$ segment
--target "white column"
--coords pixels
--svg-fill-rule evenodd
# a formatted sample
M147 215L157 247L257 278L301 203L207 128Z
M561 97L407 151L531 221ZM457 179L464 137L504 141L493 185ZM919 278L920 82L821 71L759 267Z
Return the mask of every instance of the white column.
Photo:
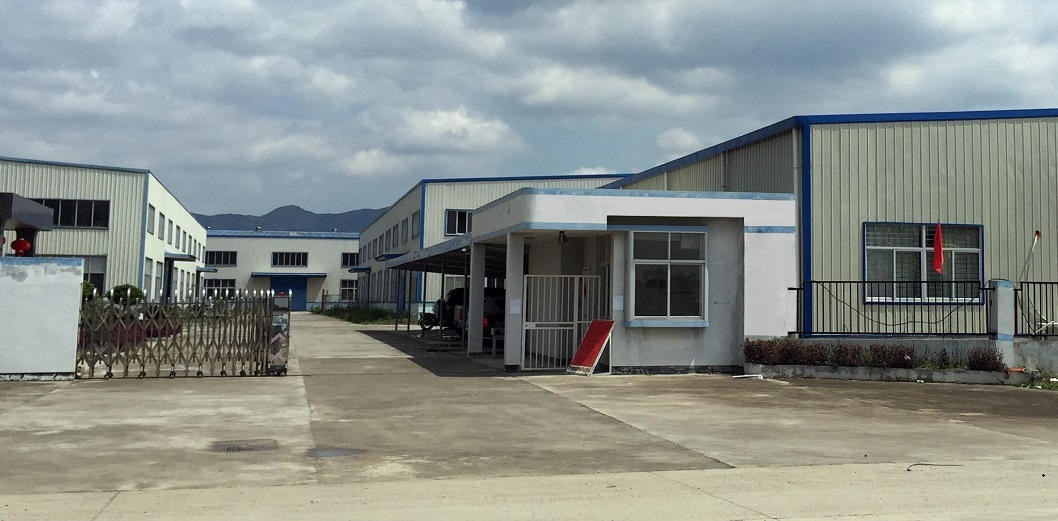
M611 294L612 318L615 322L610 345L610 367L633 365L629 360L629 354L626 346L625 321L629 315L630 301L630 292L628 286L629 275L628 258L628 234L624 232L612 232L611 237L612 250L611 255Z
M483 346L483 332L482 325L484 317L483 313L485 266L485 244L472 244L470 254L469 291L467 317L468 339L467 354L481 354Z
M524 298L523 293L524 275L524 237L520 235L508 234L507 239L506 266L506 280L505 284L506 298L506 305L504 327L504 360L507 370L517 370L521 368L524 336L523 321Z
M1014 348L1014 337L1016 330L1015 320L1016 300L1014 282L1007 280L990 280L987 285L994 290L989 293L990 304L989 311L989 334L994 335L996 347L1003 357L1004 362L1009 366L1016 366L1023 365L1025 361L1016 352Z

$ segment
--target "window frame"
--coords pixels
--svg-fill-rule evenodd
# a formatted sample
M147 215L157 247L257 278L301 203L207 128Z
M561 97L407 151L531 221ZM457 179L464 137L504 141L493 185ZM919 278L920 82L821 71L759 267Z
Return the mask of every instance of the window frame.
M341 252L341 268L350 268L355 267L359 265L359 261L360 255L358 252ZM353 261L352 263L348 263L349 259Z
M658 229L629 231L627 240L629 309L630 325L650 325L663 326L668 324L695 327L703 327L708 325L709 307L708 231L707 227L694 227L690 229ZM665 266L667 279L666 286L666 313L662 315L638 315L636 292L636 266ZM698 266L701 270L699 293L699 315L672 315L672 266ZM666 234L667 238L666 242L669 246L666 259L637 259L635 255L635 239L637 234ZM702 242L701 259L674 259L671 248L672 234L688 234L700 236Z
M53 210L53 227L63 229L109 230L111 201L102 199L33 198L32 200ZM102 224L96 223L102 219Z
M861 272L863 284L862 293L862 303L868 305L950 305L955 304L984 305L983 291L973 298L955 297L956 291L955 284L960 283L975 282L971 280L942 279L933 281L929 280L929 274L932 270L932 263L928 261L933 252L933 247L927 241L932 239L937 223L920 222L864 221L861 227ZM868 250L914 252L919 253L920 274L918 280L908 281L892 280L894 281L872 280L868 275ZM906 226L919 228L919 246L868 246L867 232L870 225L887 226ZM984 266L985 252L984 224L941 222L942 233L948 228L972 228L977 230L978 248L954 247L943 247L946 256L950 253L977 253L977 283L984 288L985 274ZM919 283L919 297L897 297L895 284ZM950 297L929 297L929 283L950 282ZM893 296L870 296L870 283L891 283L893 287Z
M304 252L272 251L272 267L308 267L308 252ZM302 263L296 262L300 259L304 259ZM284 262L276 262L278 261L286 261Z
M202 278L202 289L206 298L216 298L219 296L226 296L224 295L218 295L218 292L225 290L229 290L228 296L234 294L236 286L236 279L218 278Z
M419 238L420 234L420 228L421 214L418 210L413 213L411 219L411 238L415 239Z
M445 209L444 230L444 236L456 236L468 233L472 228L473 209ZM461 233L459 230L459 214L462 213L466 214L466 218L464 223L465 229ZM450 216L454 216L454 220L452 222L454 225L454 230L450 229Z
M238 265L238 251L230 250L206 250L204 258L204 265L212 267L234 267ZM215 262L218 260L222 262Z
M358 279L340 279L339 294L339 302L356 302L358 295ZM351 294L353 298L344 298Z

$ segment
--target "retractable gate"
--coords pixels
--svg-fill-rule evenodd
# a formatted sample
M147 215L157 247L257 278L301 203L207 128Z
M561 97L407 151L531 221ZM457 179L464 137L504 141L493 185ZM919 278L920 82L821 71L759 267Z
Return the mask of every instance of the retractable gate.
M609 314L603 297L602 278L593 276L526 275L524 289L524 348L521 366L523 370L546 370L566 368L573 357L579 342L593 319L604 318Z

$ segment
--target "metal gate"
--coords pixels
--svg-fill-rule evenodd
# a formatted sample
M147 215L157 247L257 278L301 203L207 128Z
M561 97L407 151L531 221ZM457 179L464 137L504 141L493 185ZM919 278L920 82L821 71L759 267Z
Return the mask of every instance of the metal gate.
M591 320L608 316L609 312L600 276L526 275L524 281L524 346L521 366L522 370L550 370L567 368Z

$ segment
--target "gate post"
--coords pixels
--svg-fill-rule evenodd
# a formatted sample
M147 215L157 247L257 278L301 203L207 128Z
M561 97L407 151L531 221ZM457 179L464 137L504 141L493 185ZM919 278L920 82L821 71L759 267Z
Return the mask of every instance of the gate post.
M524 352L523 308L524 304L524 236L512 234L508 234L507 239L505 288L506 294L506 304L504 326L504 361L506 370L515 371L521 368L523 362Z
M989 301L988 312L988 331L991 337L995 339L995 346L1002 355L1005 362L1011 366L1020 365L1020 359L1014 350L1015 320L1016 303L1013 282L1008 280L992 280L988 282L988 286L992 291L987 292Z

